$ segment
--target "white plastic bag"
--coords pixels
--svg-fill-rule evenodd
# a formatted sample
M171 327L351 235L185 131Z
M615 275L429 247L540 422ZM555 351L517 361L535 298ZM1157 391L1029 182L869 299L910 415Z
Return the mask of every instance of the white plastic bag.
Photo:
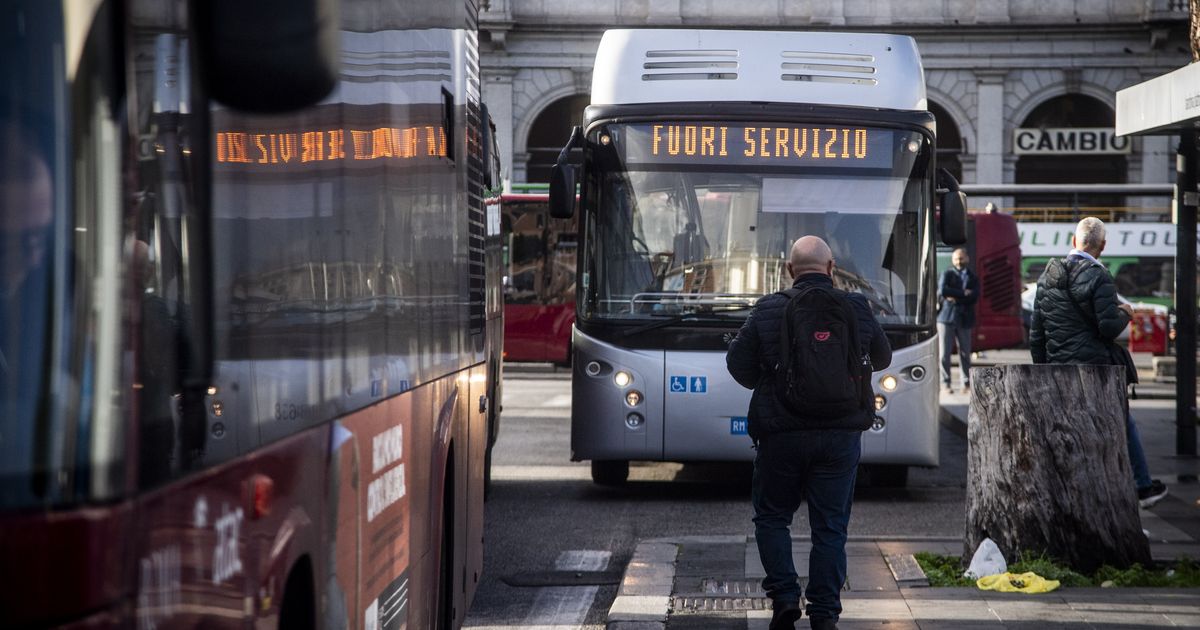
M990 538L986 538L981 541L974 554L964 577L975 579L987 576L1001 574L1007 572L1007 564L998 546Z

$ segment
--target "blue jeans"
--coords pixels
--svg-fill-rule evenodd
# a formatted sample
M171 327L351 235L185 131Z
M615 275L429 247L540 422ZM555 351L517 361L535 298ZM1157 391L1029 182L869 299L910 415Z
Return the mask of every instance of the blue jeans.
M805 595L808 601L807 615L837 620L841 614L840 591L846 579L847 559L845 548L853 491L861 447L861 433L857 431L820 430L790 432L770 435L759 442L754 468L752 497L756 539L761 561L766 573L762 583L767 595L774 601L800 601L800 589L792 555L792 542L789 528L795 513L803 500L807 499L812 541L809 566L809 579Z
M1136 424L1131 412L1127 410L1126 428L1128 449L1129 456L1135 483L1137 489L1147 488L1153 483L1148 470L1148 466Z
M957 345L960 362L961 383L964 387L969 381L969 375L971 364L971 356L973 337L973 329L953 323L937 322L937 327L939 338L942 383L948 386L951 382L951 350L953 345Z

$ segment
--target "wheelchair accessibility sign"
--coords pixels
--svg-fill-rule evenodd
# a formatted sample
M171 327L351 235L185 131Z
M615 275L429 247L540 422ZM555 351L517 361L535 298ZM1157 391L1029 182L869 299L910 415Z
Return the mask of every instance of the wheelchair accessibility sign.
M669 391L672 393L684 394L682 393L701 394L707 394L707 376L701 376L671 375L669 378Z

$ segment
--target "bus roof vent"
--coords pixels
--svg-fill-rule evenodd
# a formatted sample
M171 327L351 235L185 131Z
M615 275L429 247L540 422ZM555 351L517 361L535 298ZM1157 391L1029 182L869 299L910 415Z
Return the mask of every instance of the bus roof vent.
M878 82L873 76L876 72L874 55L808 51L782 51L781 79L785 81L805 81L867 86L877 86Z
M692 49L683 50L647 50L642 68L645 72L641 75L642 81L683 80L737 80L738 50Z

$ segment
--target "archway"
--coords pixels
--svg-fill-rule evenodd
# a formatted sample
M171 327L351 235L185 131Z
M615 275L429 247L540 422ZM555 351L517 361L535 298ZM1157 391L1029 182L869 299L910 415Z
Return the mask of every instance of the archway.
M555 101L542 110L532 124L527 138L526 149L529 157L526 172L526 181L532 183L544 183L549 181L551 169L563 147L569 138L572 126L581 124L584 109L590 101L590 95L580 94L566 97ZM574 150L577 159L571 161L578 163L581 159L581 153Z
M1126 183L1128 171L1127 156L1120 153L1106 153L1097 141L1098 135L1086 140L1080 135L1057 133L1052 139L1045 130L1083 128L1113 129L1116 115L1108 104L1094 97L1083 94L1066 94L1049 99L1034 108L1021 124L1013 143L1024 146L1055 145L1042 153L1020 154L1016 162L1014 179L1016 184ZM1021 195L1016 200L1016 206L1032 207L1063 208L1047 218L1073 218L1079 208L1107 208L1123 206L1124 196L1091 194L1081 192L1068 195ZM1014 145L1014 153L1022 148Z
M935 118L937 127L936 150L936 161L938 167L947 169L958 181L962 183L962 166L961 155L963 150L961 133L953 117L941 106L930 101L927 106Z

